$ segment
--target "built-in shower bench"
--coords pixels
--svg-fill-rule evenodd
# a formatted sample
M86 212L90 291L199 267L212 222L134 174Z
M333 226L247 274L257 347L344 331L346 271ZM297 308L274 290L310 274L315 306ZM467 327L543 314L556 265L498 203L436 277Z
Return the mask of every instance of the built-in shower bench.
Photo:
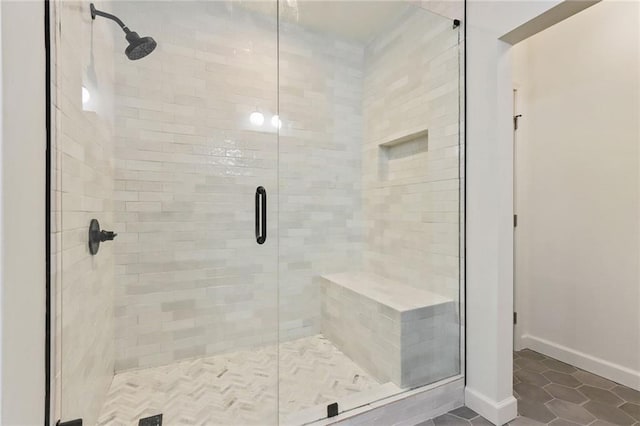
M458 373L459 357L459 333L455 301L448 298L375 275L358 272L349 272L320 276L321 296L321 332L341 350L381 382L390 381L403 388L420 386Z

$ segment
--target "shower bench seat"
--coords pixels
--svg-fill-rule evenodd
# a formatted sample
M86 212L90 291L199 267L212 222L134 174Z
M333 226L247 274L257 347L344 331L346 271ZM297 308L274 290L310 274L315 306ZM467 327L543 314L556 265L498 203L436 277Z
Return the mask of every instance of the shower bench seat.
M459 370L459 328L455 302L443 296L375 275L358 272L349 272L319 276L321 292L321 332L342 351L382 383L390 381L404 389L424 385L457 374Z

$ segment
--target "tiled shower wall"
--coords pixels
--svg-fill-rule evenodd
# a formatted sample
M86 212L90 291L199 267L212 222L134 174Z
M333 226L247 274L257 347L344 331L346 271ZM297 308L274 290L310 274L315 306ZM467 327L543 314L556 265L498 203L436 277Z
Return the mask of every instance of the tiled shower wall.
M279 296L281 341L320 332L320 285L317 277L324 274L360 268L362 248L361 159L362 133L362 88L364 51L361 43L344 40L328 34L302 30L297 24L281 22L279 45L279 104L283 122L279 140L279 269Z
M182 359L277 341L277 254L271 239L263 247L256 244L254 234L254 192L259 184L270 190L276 186L277 134L266 125L261 132L250 126L249 113L260 109L269 120L276 108L276 35L273 21L223 7L219 2L173 3L113 2L117 14L128 17L131 26L154 37L159 44L154 54L134 63L116 50L116 217L121 237L117 243L116 334L116 370L164 364ZM275 191L269 191L269 218L277 217ZM271 226L267 234L274 235L276 227Z
M52 228L56 291L56 378L56 418L68 419L83 418L85 424L95 424L113 375L114 363L114 327L113 304L114 272L113 247L110 243L102 244L97 256L90 256L87 244L87 228L92 217L98 219L103 228L110 229L114 224L112 207L114 174L113 169L113 133L112 104L114 74L112 57L113 45L112 28L99 22L92 26L88 2L72 1L55 2L53 10L62 26L55 26L55 41L53 94L55 125L52 181L53 201ZM83 85L91 92L91 99L83 105L82 94Z
M113 2L114 7L140 32L153 35L159 43L156 52L143 60L131 63L116 48L116 159L115 206L118 232L116 265L116 370L163 364L175 360L276 342L279 313L282 340L315 333L319 328L319 290L312 275L346 269L358 255L359 177L362 49L348 43L288 27L281 33L280 70L282 128L279 145L271 120L277 109L275 4L263 3L266 16L240 8L237 4L216 2L170 3ZM269 237L263 246L256 245L254 233L254 193L258 184L267 188L269 203ZM252 126L248 116L257 110L266 117L263 126ZM278 212L281 232L278 243Z
M459 288L459 67L458 29L452 29L452 21L419 9L404 15L387 31L366 47L363 109L364 119L363 175L364 225L364 269L400 282L435 292L457 301ZM419 135L407 139L406 135Z

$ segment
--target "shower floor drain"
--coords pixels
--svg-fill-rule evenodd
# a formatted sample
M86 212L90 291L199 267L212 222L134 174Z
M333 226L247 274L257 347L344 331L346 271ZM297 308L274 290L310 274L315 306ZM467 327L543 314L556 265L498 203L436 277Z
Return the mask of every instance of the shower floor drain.
M139 422L139 426L161 426L162 424L162 414L158 414L150 417L140 419Z

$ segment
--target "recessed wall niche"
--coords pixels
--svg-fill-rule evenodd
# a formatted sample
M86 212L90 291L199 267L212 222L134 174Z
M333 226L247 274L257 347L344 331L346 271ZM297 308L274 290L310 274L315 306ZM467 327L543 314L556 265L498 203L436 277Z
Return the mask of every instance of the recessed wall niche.
M415 176L415 169L426 167L426 154L428 150L428 129L423 129L396 136L383 142L378 145L379 151L379 177L381 181L390 181Z

